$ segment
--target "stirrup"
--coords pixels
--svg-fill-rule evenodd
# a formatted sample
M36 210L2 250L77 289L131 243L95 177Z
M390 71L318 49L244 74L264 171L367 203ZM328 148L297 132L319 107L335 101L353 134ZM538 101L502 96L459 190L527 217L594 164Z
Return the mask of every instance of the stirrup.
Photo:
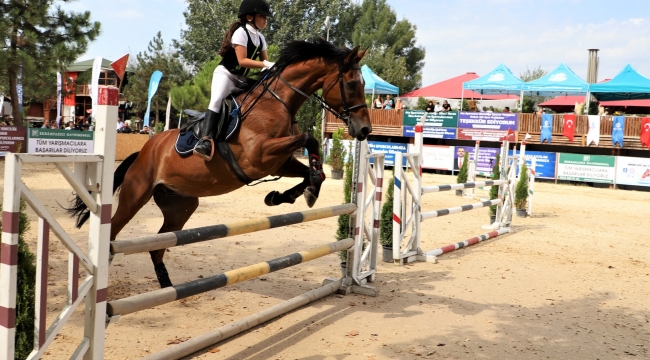
M193 150L193 154L195 154L202 158L206 161L210 161L213 157L214 153L215 145L213 138L205 137L199 140L199 141ZM197 147L199 147L204 142L208 142L210 146L210 154L208 155L201 153L202 152L197 151Z

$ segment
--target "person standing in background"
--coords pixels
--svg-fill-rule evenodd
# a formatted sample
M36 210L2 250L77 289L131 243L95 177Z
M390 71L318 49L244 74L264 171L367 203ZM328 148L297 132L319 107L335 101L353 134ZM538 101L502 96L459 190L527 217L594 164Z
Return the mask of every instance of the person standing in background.
M373 108L376 109L383 109L383 103L381 99L380 95L377 95L376 99L374 101Z
M386 95L386 99L384 102L384 109L394 109L394 102L391 98L391 95Z

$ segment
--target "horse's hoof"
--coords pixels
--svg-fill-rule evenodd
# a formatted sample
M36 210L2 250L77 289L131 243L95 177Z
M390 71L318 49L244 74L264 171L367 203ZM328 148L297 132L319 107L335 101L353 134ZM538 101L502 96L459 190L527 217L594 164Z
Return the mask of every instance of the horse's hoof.
M317 199L317 195L315 195L311 186L310 186L305 189L304 194L305 199L309 208L312 208L314 205Z
M268 193L264 200L265 204L268 206L276 206L280 204L281 203L277 201L279 200L276 198L280 196L280 193L277 191L273 191L269 193Z

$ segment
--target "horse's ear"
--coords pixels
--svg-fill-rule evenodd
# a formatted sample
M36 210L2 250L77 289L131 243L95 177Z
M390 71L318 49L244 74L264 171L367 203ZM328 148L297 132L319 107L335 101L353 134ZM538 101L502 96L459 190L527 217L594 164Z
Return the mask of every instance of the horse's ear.
M356 60L360 46L356 46L355 48L350 51L350 52L346 57L344 61L344 64L349 64Z
M361 61L365 55L368 49L366 49L358 53L357 57L357 61L360 62L361 62Z

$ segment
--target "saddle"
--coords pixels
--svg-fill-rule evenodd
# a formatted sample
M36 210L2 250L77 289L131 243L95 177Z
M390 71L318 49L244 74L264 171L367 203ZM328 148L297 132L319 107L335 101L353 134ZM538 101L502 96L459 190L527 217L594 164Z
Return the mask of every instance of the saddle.
M233 96L228 96L222 103L221 109L219 113L219 119L223 124L221 132L213 136L214 143L216 148L239 180L246 184L250 184L254 180L248 177L241 169L226 141L233 135L240 125L239 105ZM205 126L205 112L201 112L187 109L183 111L191 118L186 124L182 126L175 144L175 149L181 156L191 155L202 134L202 126Z

